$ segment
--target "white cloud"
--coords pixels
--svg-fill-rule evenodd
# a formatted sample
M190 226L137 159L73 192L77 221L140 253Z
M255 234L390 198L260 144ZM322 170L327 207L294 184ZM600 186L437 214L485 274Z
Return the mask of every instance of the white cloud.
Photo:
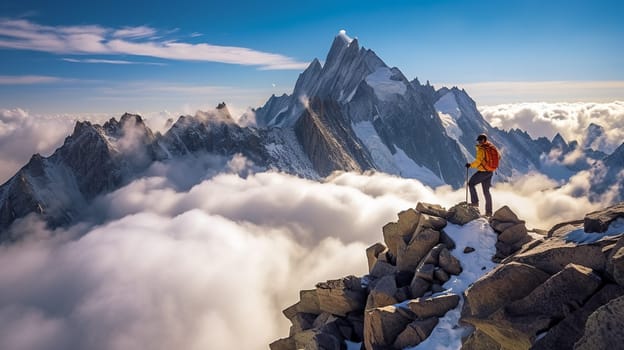
M119 64L123 65L132 64L158 65L164 65L164 63L152 62L141 62L135 61L119 60L97 59L84 59L66 58L62 58L63 61L74 63L81 63L102 64L100 63L107 64Z
M0 333L0 348L59 349L135 349L266 348L268 343L288 334L288 322L280 311L298 300L298 290L313 288L316 282L366 272L365 247L382 239L382 225L397 219L397 213L422 201L450 206L464 199L464 189L456 191L447 186L433 190L416 181L383 174L337 173L322 183L273 172L249 174L245 179L235 174L205 175L218 161L191 159L174 163L158 163L147 172L148 177L137 180L114 192L100 197L93 205L93 215L101 222L96 225L82 224L52 233L31 218L14 225L12 234L31 237L12 245L0 247L0 329L19 329L21 333ZM599 206L580 198L588 188L582 176L563 186L541 175L530 174L507 184L496 183L493 192L495 208L508 204L531 227L548 228L556 222L578 218ZM247 161L238 159L230 170L240 172ZM182 172L185 179L193 178L193 183L180 184Z
M26 85L35 84L50 83L59 82L63 80L63 79L57 77L49 76L26 75L24 76L0 76L0 85Z
M153 37L157 30L146 26L132 27L126 27L119 29L111 29L95 25L87 26L44 26L25 20L0 19L0 47L14 49L42 51L58 54L135 55L177 60L205 61L257 66L264 70L295 69L304 69L308 64L283 55L259 51L248 48L213 45L206 43L195 44L162 39Z
M553 103L563 101L569 103L591 101L604 103L624 99L624 81L496 81L494 82L462 83L441 83L442 86L452 86L457 85L467 90L478 105L524 102L528 101Z
M526 131L533 137L545 137L552 139L556 133L560 133L568 142L576 140L582 144L588 127L592 123L602 126L605 131L605 138L597 143L602 147L602 151L609 153L622 144L624 137L624 102L619 101L608 103L528 103L508 104L479 107L480 111L486 120L493 126L505 129L519 128Z

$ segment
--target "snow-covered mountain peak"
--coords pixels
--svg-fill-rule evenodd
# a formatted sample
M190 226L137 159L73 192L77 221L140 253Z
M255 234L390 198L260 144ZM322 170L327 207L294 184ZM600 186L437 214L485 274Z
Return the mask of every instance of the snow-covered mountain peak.
M354 39L349 37L346 33L346 30L340 30L336 38L342 39L347 45L351 43Z

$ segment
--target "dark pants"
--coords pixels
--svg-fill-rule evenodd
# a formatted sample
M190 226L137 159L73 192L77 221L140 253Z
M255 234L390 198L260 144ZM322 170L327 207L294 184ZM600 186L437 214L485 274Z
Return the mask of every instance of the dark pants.
M470 194L472 204L478 204L479 202L477 194L475 187L477 184L481 183L485 200L485 206L486 214L492 214L492 201L490 192L491 180L494 172L486 171L479 171L472 175L468 183Z

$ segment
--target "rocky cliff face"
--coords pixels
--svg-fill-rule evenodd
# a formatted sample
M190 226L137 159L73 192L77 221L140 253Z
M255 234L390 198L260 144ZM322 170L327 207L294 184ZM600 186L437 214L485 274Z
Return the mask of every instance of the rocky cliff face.
M624 340L623 322L624 286L624 203L589 214L583 220L557 225L543 235L527 232L523 222L507 207L499 208L488 223L469 207L460 204L448 210L436 205L419 203L416 208L398 213L399 220L383 226L383 243L377 243L367 249L369 274L361 277L350 276L317 284L315 289L301 291L299 302L283 311L292 324L289 336L273 342L270 346L272 350L308 348L342 349L348 341L366 349L400 349L413 347L438 335L448 347L467 349L564 349L617 348ZM454 240L466 238L466 229L458 236L449 224L475 228L484 223L489 224L495 237L488 251L485 246L470 247L456 244ZM463 273L475 274L471 261L492 267L466 289L457 288ZM466 260L466 254L481 254L491 250L492 266L480 260ZM444 329L435 334L436 324L450 318L455 324L445 323ZM447 317L447 312L456 308L461 309L461 318ZM447 335L450 328L458 329L456 343ZM472 327L461 330L466 324Z

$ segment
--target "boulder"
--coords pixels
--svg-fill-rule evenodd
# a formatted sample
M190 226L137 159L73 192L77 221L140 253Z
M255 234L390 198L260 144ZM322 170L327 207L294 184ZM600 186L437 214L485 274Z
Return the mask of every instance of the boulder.
M607 284L597 292L580 308L550 329L547 333L533 344L532 349L535 350L563 349L573 349L574 343L580 339L583 333L588 317L599 307L620 296L624 295L624 288L614 284Z
M398 242L397 257L397 269L400 271L414 271L417 267L421 259L425 257L428 253L439 241L440 232L428 228L414 235L411 241L408 244L402 241Z
M307 344L305 345L304 350L341 350L344 340L339 338L332 334L323 332L315 333Z
M390 222L383 226L382 230L383 234L384 241L391 255L396 256L397 248L400 241L403 241L403 236L399 229L398 223L394 222Z
M300 301L298 305L298 312L306 313L319 314L321 313L318 296L316 289L311 290L301 290L299 294L300 294Z
M431 282L434 278L434 274L435 266L432 264L421 264L417 269L415 275L418 277Z
M314 328L313 324L318 315L306 313L297 313L291 320L292 324L291 331L291 335L294 335L296 333L302 332L306 330Z
M612 300L605 305L599 308L593 313L589 317L585 326L583 335L575 345L574 349L579 350L608 349L620 349L624 343L624 295Z
M397 288L394 276L385 276L378 281L375 285L374 289L369 293L367 300L366 307L364 308L368 309L396 304L398 302L395 297L395 295L397 292Z
M429 228L438 231L442 230L447 224L447 220L443 218L429 215L425 214L421 214L418 224L416 228L415 232L419 232L425 229Z
M446 218L448 216L448 212L446 209L439 205L419 202L416 207L416 211L421 212L419 213L435 216L442 218Z
M479 209L475 207L468 205L465 201L450 208L447 218L448 221L454 224L463 225L480 217Z
M452 238L443 230L441 231L440 232L440 238L439 240L440 244L444 244L446 246L448 250L453 250L456 248L456 244Z
M296 350L297 348L294 339L289 337L290 338L283 338L275 341L270 344L269 345L270 349L273 350Z
M510 245L517 242L522 240L528 237L528 232L524 223L520 223L512 226L506 229L498 236L498 240Z
M431 317L426 319L420 320L416 320L407 325L405 329L398 335L394 343L394 349L402 349L415 346L419 344L427 338L432 332L438 322L438 317Z
M439 296L426 298L418 298L408 302L407 306L417 317L422 319L434 316L437 317L442 317L450 310L454 308L458 305L460 298L457 294L447 294Z
M534 315L543 315L557 320L565 318L577 309L579 309L588 298L600 287L602 280L598 275L594 274L591 269L579 265L569 264L560 272L552 276L542 284L537 287L528 295L522 299L511 302L505 309L511 314L515 316Z
M370 276L374 277L375 278L380 278L389 275L394 275L397 271L396 267L395 266L383 261L379 260L377 260L372 269L370 272Z
M366 249L366 253L368 262L369 272L372 271L373 267L377 261L379 255L388 251L388 248L384 245L383 244L378 242L374 244Z
M408 314L393 306L386 306L386 307L370 309L365 311L364 324L364 345L366 349L389 348L393 345L397 337L413 319Z
M601 233L606 231L611 223L612 222L621 217L624 218L624 201L615 205L602 210L586 214L584 221L584 228L585 232L590 233Z
M429 264L438 265L439 261L439 255L442 250L446 248L446 244L440 243L433 247L426 256L422 259L420 263L423 264Z
M544 272L532 266L514 262L499 266L477 281L465 291L465 300L462 312L462 317L473 317L484 318L491 314L508 303L522 298L526 296L538 286L547 280L550 276Z
M449 274L441 268L436 268L434 272L434 275L435 279L439 281L443 284L447 282L450 278Z
M411 208L406 210L402 211L398 214L398 221L399 229L403 237L408 237L412 235L420 221L420 213Z
M475 318L463 319L463 321L474 326L477 331L485 333L488 337L488 341L494 342L496 345L488 349L519 349L529 349L537 334L545 329L547 329L550 323L549 319L543 316L516 318L507 318L502 309L486 319L477 319Z
M494 230L495 232L500 234L502 232L509 228L518 224L519 223L513 222L502 222L494 219L490 219L490 225Z
M608 255L607 264L606 269L609 276L617 283L622 286L624 286L624 237L621 237L618 241L613 247Z
M412 297L416 298L421 296L424 295L431 286L431 283L426 280L421 278L415 275L409 287Z
M330 280L316 285L316 289L320 306L320 310L331 313L335 315L343 316L352 311L365 309L366 295L365 290L361 285L360 279L354 276L348 276L342 279Z
M560 239L555 238L547 240L543 243L527 251L513 256L510 260L534 266L550 274L554 274L560 271L567 265L571 263L588 267L601 273L605 270L606 260L599 245L578 245L572 242L566 242Z
M440 251L439 258L439 266L443 269L448 273L452 275L458 275L461 273L462 269L461 265L458 259L451 254L448 249L444 248Z
M496 221L506 223L523 223L516 215L508 206L504 206L499 209L495 211L491 218L492 221Z
M470 336L463 341L461 349L464 350L484 350L499 349L500 345L493 339L485 333L479 330L475 330Z

